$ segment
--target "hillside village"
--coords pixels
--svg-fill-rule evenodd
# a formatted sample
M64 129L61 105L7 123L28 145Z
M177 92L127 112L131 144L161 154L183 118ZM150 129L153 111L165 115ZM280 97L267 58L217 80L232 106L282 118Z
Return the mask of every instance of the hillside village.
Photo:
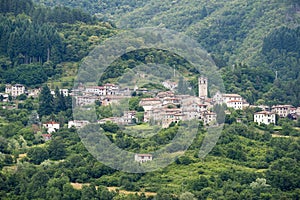
M300 199L300 25L300 0L282 1L209 1L109 0L95 1L47 0L0 0L0 199L62 199L66 200L81 199L121 200L246 199Z
M115 116L98 120L98 123L102 124L109 121L121 125L133 125L138 122L159 125L163 128L167 128L172 123L177 123L181 121L196 119L201 120L205 126L214 125L218 124L217 115L213 110L215 105L226 105L227 110L226 113L230 113L230 109L241 110L248 108L260 108L261 111L254 113L253 120L258 124L276 124L276 115L281 118L288 118L296 120L300 117L300 107L296 108L291 105L275 105L271 107L262 105L251 105L238 94L225 94L218 92L211 98L208 97L208 78L198 77L198 96L184 95L176 93L177 83L169 81L165 81L161 84L169 90L165 91L152 91L145 88L141 88L135 87L134 89L126 88L122 88L116 84L108 83L101 86L85 86L80 85L75 89L71 90L67 89L58 89L63 96L71 96L75 102L76 106L83 107L94 104L97 100L102 106L115 105L123 99L127 99L131 98L133 92L143 94L147 94L152 97L141 98L139 104L143 109L143 121L138 121L135 110L128 110L123 112L122 116L117 117ZM20 96L25 95L31 98L38 98L41 89L30 89L26 90L25 86L18 84L12 85L8 84L5 89L5 93L0 94L1 98L3 102L13 102ZM51 134L60 128L60 123L51 121L42 123L48 134L42 136L47 140L51 139ZM90 123L88 120L74 120L68 122L68 128L74 127L81 128ZM14 109L14 106L3 106L3 109ZM51 90L51 94L55 96L55 92Z

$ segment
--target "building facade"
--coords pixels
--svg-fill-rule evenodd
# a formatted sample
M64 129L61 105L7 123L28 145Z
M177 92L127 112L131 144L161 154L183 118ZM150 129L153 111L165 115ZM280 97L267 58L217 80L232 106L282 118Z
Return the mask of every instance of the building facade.
M17 84L13 85L7 84L5 89L5 93L9 94L14 97L16 97L22 94L25 94L25 86L24 86L21 84Z
M258 123L260 126L260 124L264 124L268 125L269 124L275 124L276 122L276 117L275 113L266 111L260 111L262 112L258 112L254 114L254 122Z
M134 158L136 162L144 163L145 162L152 161L153 158L151 154L135 154L135 158Z

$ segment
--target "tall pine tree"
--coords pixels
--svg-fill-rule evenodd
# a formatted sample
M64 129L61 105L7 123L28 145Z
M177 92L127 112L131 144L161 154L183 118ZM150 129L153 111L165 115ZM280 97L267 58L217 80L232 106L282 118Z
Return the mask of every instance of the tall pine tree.
M41 117L45 115L50 115L54 110L54 102L53 97L49 88L47 85L44 85L41 91L39 98L39 108L38 112L40 116Z

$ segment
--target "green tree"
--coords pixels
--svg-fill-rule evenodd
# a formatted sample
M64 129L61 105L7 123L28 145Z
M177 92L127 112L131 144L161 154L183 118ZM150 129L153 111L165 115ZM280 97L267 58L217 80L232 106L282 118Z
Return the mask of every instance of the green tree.
M49 158L49 154L47 150L44 148L38 147L33 148L29 149L28 153L27 154L28 157L30 161L31 162L37 165L38 165Z
M53 97L49 88L47 85L44 85L42 88L39 98L39 108L38 112L40 116L41 117L45 115L49 115L53 113L54 109L54 102Z
M46 187L47 183L49 180L50 179L48 173L47 175L46 171L37 171L32 177L28 186L28 188L26 192L26 195L28 199L35 199L40 198L45 199L46 197Z
M61 111L65 111L67 107L66 106L66 101L64 95L60 92L58 87L56 87L55 92L54 106L54 110L56 114L57 113Z
M80 199L81 193L79 190L74 189L72 185L69 183L67 183L63 185L63 199L66 200Z
M66 154L65 145L61 139L62 138L56 138L52 140L51 141L47 149L49 153L49 158L55 160L59 160L65 158Z
M95 199L97 191L96 190L95 186L93 184L89 186L84 185L82 188L82 191L81 200L88 200Z
M35 138L33 130L29 127L25 127L18 131L18 134L23 136L25 140L29 141L33 141Z
M196 180L191 181L190 186L191 189L195 191L199 191L203 189L204 188L208 187L208 181L206 177L204 176L200 176L200 178L198 179L194 179Z

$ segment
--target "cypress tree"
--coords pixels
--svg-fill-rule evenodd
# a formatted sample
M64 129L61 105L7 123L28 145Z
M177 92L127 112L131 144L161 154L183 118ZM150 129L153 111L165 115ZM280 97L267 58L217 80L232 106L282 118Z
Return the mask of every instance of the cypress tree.
M39 104L39 108L38 112L40 116L41 117L45 115L50 115L54 110L54 102L53 97L49 88L46 84L42 89L40 94L39 99L40 103Z

